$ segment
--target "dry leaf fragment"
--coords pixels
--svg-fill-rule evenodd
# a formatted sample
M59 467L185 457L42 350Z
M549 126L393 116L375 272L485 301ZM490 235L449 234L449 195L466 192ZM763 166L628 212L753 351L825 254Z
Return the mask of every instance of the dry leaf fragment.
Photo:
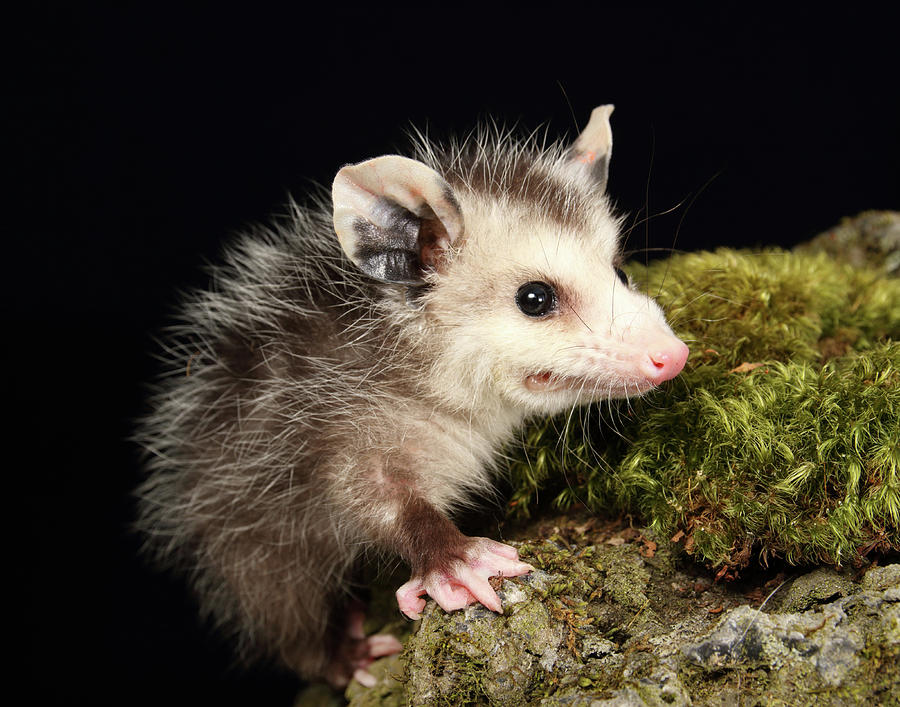
M766 364L761 363L754 363L744 362L728 372L732 373L746 373L754 370Z

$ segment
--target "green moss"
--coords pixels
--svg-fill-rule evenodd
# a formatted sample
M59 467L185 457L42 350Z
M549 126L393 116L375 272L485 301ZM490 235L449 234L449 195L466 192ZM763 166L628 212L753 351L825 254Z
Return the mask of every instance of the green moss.
M650 572L645 566L643 561L627 548L610 548L607 553L616 557L614 561L610 558L609 566L605 573L603 585L603 592L618 604L635 611L642 611L648 602L645 590L650 578Z
M513 485L512 513L528 515L541 491L551 490L556 506L565 509L578 502L594 510L611 509L637 514L664 538L682 531L686 549L713 566L743 566L757 552L763 561L776 554L793 563L849 561L873 547L900 549L900 281L875 269L855 268L822 254L798 254L775 250L758 253L724 250L677 256L663 262L629 268L632 276L665 307L675 332L692 346L686 370L664 390L605 411L593 406L573 415L539 422L525 432L523 450L511 469Z

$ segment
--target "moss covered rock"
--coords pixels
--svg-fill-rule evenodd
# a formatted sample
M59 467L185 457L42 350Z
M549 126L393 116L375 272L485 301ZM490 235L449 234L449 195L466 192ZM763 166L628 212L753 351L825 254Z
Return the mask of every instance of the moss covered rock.
M582 537L588 544L574 543L572 533L519 545L521 554L538 568L533 574L498 583L505 614L497 615L477 605L447 614L430 601L402 655L384 661L391 669L374 668L380 683L370 690L354 685L351 705L397 704L420 705L610 705L825 704L897 704L900 692L900 566L874 567L861 578L850 572L816 571L740 585L715 583L689 563L681 564L677 547L648 533L625 533L608 537Z
M874 266L893 276L900 276L900 213L888 211L866 211L854 217L844 218L841 223L820 234L807 243L796 247L796 252L813 252L824 251L839 259L858 267Z

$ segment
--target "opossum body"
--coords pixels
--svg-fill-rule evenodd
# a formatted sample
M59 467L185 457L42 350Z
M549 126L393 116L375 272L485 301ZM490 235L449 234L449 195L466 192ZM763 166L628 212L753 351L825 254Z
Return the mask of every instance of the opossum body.
M509 545L462 535L447 515L478 492L486 493L495 452L528 415L554 413L588 401L639 395L681 372L688 348L673 335L656 303L631 288L618 267L618 225L604 192L611 147L610 106L600 106L574 145L544 147L490 132L441 148L422 142L414 159L390 155L340 169L334 181L331 204L308 210L294 206L288 222L250 234L228 252L225 265L216 269L213 290L192 296L171 343L172 373L165 379L138 436L150 453L150 474L141 489L141 526L159 563L188 572L205 613L237 636L244 656L274 656L303 676L343 684L376 656L400 648L393 638L363 638L358 608L347 610L354 567L370 552L400 557L412 567L411 579L396 592L401 612L417 619L427 593L447 612L477 601L493 611L503 610L488 577L522 575L531 569Z

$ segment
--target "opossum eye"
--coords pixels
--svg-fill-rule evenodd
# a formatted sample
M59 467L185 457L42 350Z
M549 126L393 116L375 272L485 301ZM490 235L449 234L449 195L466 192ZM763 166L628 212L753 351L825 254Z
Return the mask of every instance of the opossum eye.
M549 313L556 305L556 294L554 288L549 284L539 281L534 281L522 285L518 290L516 296L516 304L523 313L531 317L542 317Z
M620 267L614 267L616 274L622 283L626 286L630 285L628 276Z

